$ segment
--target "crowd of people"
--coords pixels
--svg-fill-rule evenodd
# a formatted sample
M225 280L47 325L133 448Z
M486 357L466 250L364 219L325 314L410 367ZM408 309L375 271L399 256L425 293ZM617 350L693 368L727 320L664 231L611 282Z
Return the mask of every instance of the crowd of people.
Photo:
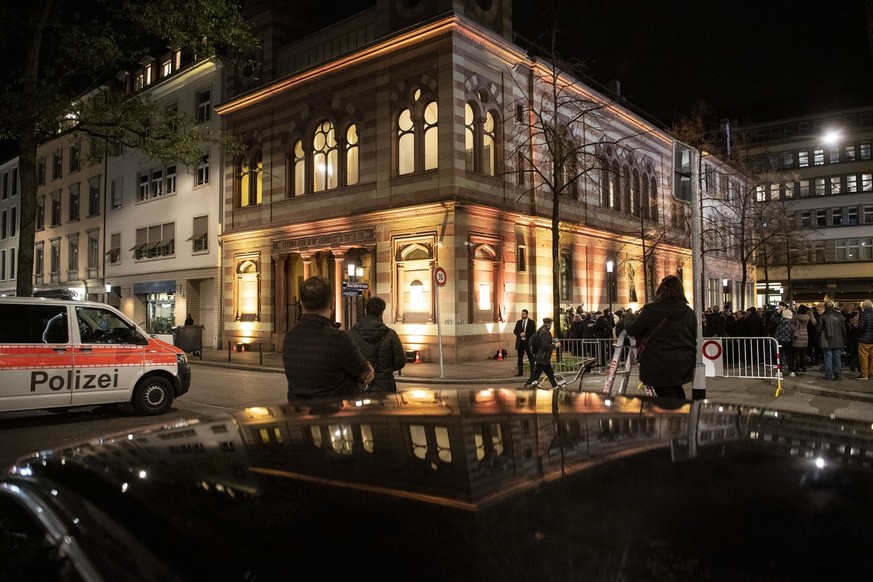
M283 362L288 382L288 401L371 392L396 392L394 373L405 366L405 352L397 334L381 320L387 303L375 295L367 301L364 316L346 333L331 320L335 309L333 286L327 278L316 276L303 281L300 289L302 309L301 321L284 335ZM826 380L842 379L843 358L850 371L859 370L858 379L873 379L873 302L865 300L858 307L843 312L831 301L812 307L781 302L777 305L733 312L715 307L706 309L703 315L703 336L708 337L772 337L778 342L783 367L792 377L820 363ZM569 339L615 338L623 331L637 340L641 382L652 387L657 397L685 399L684 385L691 381L695 364L697 345L697 319L686 298L681 280L672 274L661 281L653 300L636 313L630 308L585 312L581 305L562 314L569 326ZM538 329L525 309L515 327L518 375L522 375L524 359L530 361L531 373L525 385L532 386L544 373L552 387L557 386L550 360L557 343L551 332L553 320L546 316Z
M843 378L842 370L847 367L850 372L858 371L858 379L873 379L873 302L867 300L850 309L842 309L830 301L811 306L802 304L781 302L774 306L756 307L736 311L724 310L717 306L706 308L703 314L703 337L771 337L779 341L781 366L786 375L793 377L815 367L822 367L824 379L839 380ZM621 331L632 324L637 315L631 308L620 308L613 313L609 310L586 312L581 305L575 308L568 308L564 314L569 330L568 339L588 339L617 337Z
M761 308L751 307L744 311L733 312L715 307L705 309L703 335L707 337L773 337L779 344L781 365L785 373L792 377L820 366L824 373L823 380L839 380L843 378L843 368L859 373L858 379L871 379L873 373L873 302L866 300L853 308L842 309L830 300L818 305L810 306L803 304L780 302L776 305Z

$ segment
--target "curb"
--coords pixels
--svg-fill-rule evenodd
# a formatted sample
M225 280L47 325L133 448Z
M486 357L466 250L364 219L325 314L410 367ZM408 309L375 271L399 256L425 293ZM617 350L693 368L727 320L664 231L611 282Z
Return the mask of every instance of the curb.
M456 384L472 384L477 385L500 384L504 385L523 384L526 378L514 376L510 378L477 378L473 379L402 376L398 376L394 379L399 384L447 385ZM855 392L851 391L839 391L822 388L817 386L798 382L792 386L795 391L815 396L827 397L873 404L873 394ZM210 360L189 359L193 364L248 371L284 374L284 369L279 367L221 362ZM786 386L786 382L783 378L783 391Z

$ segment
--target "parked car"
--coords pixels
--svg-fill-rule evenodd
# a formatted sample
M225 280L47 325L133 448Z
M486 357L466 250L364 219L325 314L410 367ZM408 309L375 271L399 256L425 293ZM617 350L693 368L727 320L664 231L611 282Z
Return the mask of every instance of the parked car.
M43 409L60 409L106 403L130 402L139 414L149 415L167 412L175 398L187 392L191 382L191 369L186 355L181 349L150 336L118 310L103 303L62 298L30 297L1 297L0 302L0 401L0 411Z
M600 394L492 389L475 391L421 389L377 397L252 407L219 416L103 437L80 445L28 456L6 470L0 482L0 576L15 580L287 580L304 578L374 580L863 580L873 571L873 481L870 425L703 401L681 404L650 399L608 398Z

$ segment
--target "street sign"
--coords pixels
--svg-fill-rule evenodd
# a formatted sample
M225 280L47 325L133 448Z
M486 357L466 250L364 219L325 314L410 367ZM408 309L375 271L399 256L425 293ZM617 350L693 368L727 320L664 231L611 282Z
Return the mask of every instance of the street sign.
M434 279L436 283L440 287L446 286L447 278L447 274L444 268L440 267L436 267L434 270Z
M343 288L347 290L355 289L358 290L364 290L368 289L369 285L368 283L348 282L343 282Z

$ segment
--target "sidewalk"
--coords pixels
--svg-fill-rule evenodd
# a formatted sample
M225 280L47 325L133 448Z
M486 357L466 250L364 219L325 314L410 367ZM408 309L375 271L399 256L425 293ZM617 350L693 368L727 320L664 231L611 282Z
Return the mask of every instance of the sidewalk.
M510 388L520 388L528 378L515 376L516 370L514 357L507 360L488 360L441 365L437 362L407 363L397 378L398 384L425 384L429 385L456 384L503 386ZM783 394L798 392L818 396L873 403L873 380L856 380L857 372L848 372L841 381L829 381L821 379L821 371L811 370L801 376L782 379ZM193 366L206 365L283 373L281 353L265 351L261 353L255 351L241 352L204 348L202 358L188 354ZM706 381L707 397L712 398L719 394L736 396L743 395L754 400L772 400L776 389L776 381L744 378L708 377ZM600 391L605 380L605 373L592 373L585 376L583 383L584 390ZM629 392L636 388L638 381L637 373L632 371Z

